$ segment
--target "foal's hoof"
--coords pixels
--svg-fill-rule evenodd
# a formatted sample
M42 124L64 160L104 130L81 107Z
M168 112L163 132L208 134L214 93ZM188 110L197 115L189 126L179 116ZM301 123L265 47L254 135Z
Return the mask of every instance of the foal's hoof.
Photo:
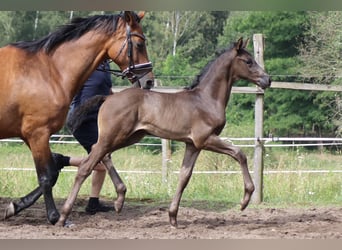
M67 228L67 223L68 225L67 221L59 220L55 225L55 226L60 227L65 227L66 226Z
M67 216L66 216L62 214L61 214L58 220L54 225L60 227L64 227L67 223L68 219Z
M15 215L15 206L13 202L11 202L5 210L4 215L4 220L5 220Z
M169 223L170 221L171 228L177 229L178 227L177 219L175 217L171 217L170 215L169 219Z
M241 203L240 211L246 210L244 209L248 206L248 202L247 204L245 203Z
M66 220L64 224L64 227L67 228L71 228L75 226L75 224L70 220Z
M242 201L241 199L241 206L240 210L243 211L248 205L251 199L251 194L246 194L244 198L243 199Z
M114 208L117 213L120 213L121 212L123 207L123 203L121 202L116 202L118 201L114 202Z
M248 205L250 201L250 196L247 197L246 196L243 200L242 199L240 204L241 206L240 210L242 211L245 210L245 209Z

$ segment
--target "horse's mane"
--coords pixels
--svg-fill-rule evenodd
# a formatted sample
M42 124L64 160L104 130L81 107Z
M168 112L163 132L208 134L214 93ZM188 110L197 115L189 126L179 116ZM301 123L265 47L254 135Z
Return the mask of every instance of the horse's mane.
M215 58L209 61L206 65L200 72L200 73L196 75L191 85L185 87L185 89L190 90L194 88L199 85L200 82L209 70L214 62L216 61L216 59L226 52L232 49L235 45L236 44L233 44L227 48L219 50L215 52Z
M57 47L63 43L69 41L76 40L89 31L94 30L104 32L107 34L110 34L116 31L117 27L118 20L122 15L122 13L114 15L97 15L85 18L79 17L73 18L70 23L59 27L57 30L40 39L32 41L22 41L11 43L11 45L25 50L32 53L36 53L41 50L43 50L47 53L51 52ZM140 21L138 16L134 13L136 21Z

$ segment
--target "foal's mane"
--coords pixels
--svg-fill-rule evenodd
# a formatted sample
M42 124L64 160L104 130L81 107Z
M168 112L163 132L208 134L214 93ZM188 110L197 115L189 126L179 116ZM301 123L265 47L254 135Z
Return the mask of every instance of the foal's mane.
M218 57L219 57L223 54L229 51L235 47L236 43L233 43L232 45L227 48L216 51L215 55L216 55L214 59L210 60L206 65L200 72L200 73L195 76L195 78L190 86L185 87L185 89L189 90L193 89L197 86L198 86L201 81L209 70Z
M115 32L117 28L118 19L122 17L122 13L114 15L97 15L85 18L79 17L73 18L70 23L61 26L55 31L51 33L46 36L34 41L22 41L11 43L11 45L25 50L32 53L36 53L41 50L44 50L48 54L52 52L55 48L64 43L70 41L78 39L90 30L103 32L106 34L111 34ZM140 20L138 16L134 12L134 18L139 22Z

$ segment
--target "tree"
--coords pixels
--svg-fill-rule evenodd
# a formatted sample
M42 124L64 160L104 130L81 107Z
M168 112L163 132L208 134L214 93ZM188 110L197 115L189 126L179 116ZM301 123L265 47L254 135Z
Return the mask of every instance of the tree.
M190 83L189 76L193 76L197 74L200 69L208 62L208 57L211 57L216 48L217 37L222 33L224 21L228 15L228 12L178 11L159 11L155 12L148 12L144 21L144 28L148 41L149 54L154 66L155 75L161 79L166 85L186 85ZM166 82L164 78L170 76L178 76L178 80L174 79ZM183 69L180 69L179 65L183 65ZM180 75L185 78L180 80Z
M69 22L70 20L70 12L62 11L38 11L36 18L37 20L35 21L36 27L34 35L34 38L37 39L44 36L48 35L51 32L55 30L60 26Z
M21 40L32 40L34 32L35 11L0 11L0 27L2 27L4 31L4 35L2 35L1 41L1 45L3 46L11 42Z
M306 33L305 39L303 43L300 47L300 55L299 57L302 63L302 67L300 69L301 73L308 79L314 83L342 85L342 12L338 11L331 11L327 12L309 12L310 28ZM337 135L342 135L342 98L341 93L321 93L316 96L315 101L319 106L321 110L325 111L324 118L326 122L324 124L329 127L333 124Z
M285 73L289 71L286 75L290 75L294 73L296 67L292 58L297 56L299 52L298 46L304 38L304 33L308 27L308 22L306 12L296 12L276 11L266 12L268 11L256 12L243 11L245 12L232 12L228 18L224 28L223 35L219 37L218 42L219 46L226 47L241 37L252 39L253 34L262 33L265 39L265 66L269 73L276 76ZM252 52L252 43L250 43L249 47ZM276 63L275 67L273 67L273 63ZM280 63L283 67L278 67Z
M272 77L272 81L302 81L302 72L301 68L305 66L298 56L301 52L301 44L306 43L307 39L312 39L307 36L311 29L312 17L309 17L309 12L294 12L275 11L271 12L234 12L229 16L222 36L219 40L219 44L226 47L229 41L234 41L239 37L250 37L256 33L262 33L265 38L265 66L266 70ZM328 119L328 115L331 110L331 95L324 93L277 89L271 89L266 91L265 96L265 133L271 133L279 136L300 135L313 135L317 136L331 134L333 130L331 119ZM231 120L238 123L244 120L248 120L253 118L253 112L254 96L237 95L232 97L229 112L234 113L239 112L238 119ZM314 61L318 62L320 61L317 57ZM321 22L324 20L315 20ZM322 102L325 97L326 101Z
M0 45L3 46L7 44L13 39L15 32L15 28L13 25L13 16L11 11L0 11L0 29L2 32L1 31L0 41Z
M341 44L342 40L342 12L338 11L331 11L329 12L309 12L310 28L306 33L305 39L300 47L300 59L303 63L300 70L302 74L306 76L315 82L317 82L329 84L336 81L340 84L342 84L341 78L336 80L337 76L342 76L342 48Z

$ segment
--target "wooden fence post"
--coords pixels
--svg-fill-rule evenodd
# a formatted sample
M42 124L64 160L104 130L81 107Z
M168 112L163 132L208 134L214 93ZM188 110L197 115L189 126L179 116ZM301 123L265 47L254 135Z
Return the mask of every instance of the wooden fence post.
M171 141L166 139L161 139L162 147L162 180L163 182L167 182L168 178L169 166L171 158Z
M162 151L162 180L163 182L167 182L168 180L168 175L171 158L171 140L160 138L161 139ZM154 83L156 87L159 86L160 86L160 84L159 80L155 79L155 83Z
M264 100L264 92L261 88L257 87L259 93L256 94L255 109L255 136L254 161L254 168L253 173L254 179L253 177L255 187L255 191L252 197L252 202L256 204L260 204L263 199L263 150L264 152L262 137L263 139L263 122ZM264 48L264 42L262 34L254 34L253 37L254 54L256 62L264 69L264 62L263 58Z

